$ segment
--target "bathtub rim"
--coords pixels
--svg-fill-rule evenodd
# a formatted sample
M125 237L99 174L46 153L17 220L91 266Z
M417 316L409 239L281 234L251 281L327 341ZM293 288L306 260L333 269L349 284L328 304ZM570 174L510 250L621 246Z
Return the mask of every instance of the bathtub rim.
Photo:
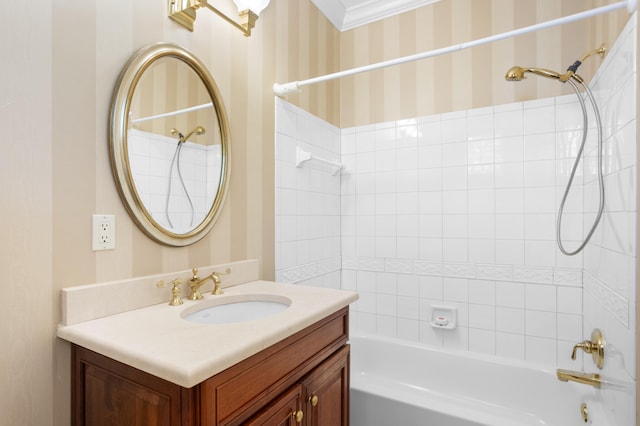
M358 340L373 341L380 341L389 344L393 344L415 349L427 350L442 355L454 356L498 365L502 365L551 374L555 376L558 367L543 363L517 359L459 349L453 348L445 348L433 345L427 343L411 341L395 337L383 336L371 333L353 332L350 334L348 344ZM582 366L577 366L573 369L582 370Z

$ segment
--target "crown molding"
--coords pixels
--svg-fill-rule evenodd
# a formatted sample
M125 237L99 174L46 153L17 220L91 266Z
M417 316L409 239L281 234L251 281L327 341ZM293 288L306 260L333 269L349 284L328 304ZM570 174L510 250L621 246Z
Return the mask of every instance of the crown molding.
M418 8L438 1L440 0L361 0L352 6L346 7L342 0L312 0L313 4L320 10L339 31L344 31Z

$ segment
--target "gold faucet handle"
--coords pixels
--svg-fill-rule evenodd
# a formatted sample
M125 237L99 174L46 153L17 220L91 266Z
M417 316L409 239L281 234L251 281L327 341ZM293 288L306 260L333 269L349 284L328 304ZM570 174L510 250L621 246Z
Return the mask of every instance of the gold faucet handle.
M576 355L577 349L581 349L586 353L591 354L594 362L599 369L602 369L604 364L604 348L605 342L601 331L597 328L592 331L591 340L586 340L582 342L575 345L572 350L571 359L574 360L576 359Z
M183 302L180 296L180 286L183 282L182 278L177 278L166 284L163 280L159 280L156 284L156 287L161 288L168 286L172 286L171 292L172 294L172 298L168 304L172 306L175 306L183 304Z
M196 267L192 268L192 276L191 281L197 281L198 279L198 274L197 276L198 270L198 268L194 268Z
M231 272L230 268L228 268L223 272L214 272L210 275L214 283L214 288L212 292L213 295L219 295L223 294L223 289L222 291L221 284L220 275L229 275Z
M580 349L584 351L585 353L589 353L590 354L592 350L592 346L590 341L586 340L582 342L575 345L574 346L572 351L571 358L573 360L575 360L577 355L577 350Z

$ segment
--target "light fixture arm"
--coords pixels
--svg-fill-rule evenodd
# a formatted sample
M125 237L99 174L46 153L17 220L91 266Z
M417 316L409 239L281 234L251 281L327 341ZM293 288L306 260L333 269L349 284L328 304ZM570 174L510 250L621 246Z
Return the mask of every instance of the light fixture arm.
M259 16L249 9L239 12L240 22L236 22L221 11L209 4L208 0L168 0L168 16L189 30L194 32L194 24L196 17L196 13L197 9L204 7L210 10L239 30L247 37L251 35L251 29L255 27L255 22Z

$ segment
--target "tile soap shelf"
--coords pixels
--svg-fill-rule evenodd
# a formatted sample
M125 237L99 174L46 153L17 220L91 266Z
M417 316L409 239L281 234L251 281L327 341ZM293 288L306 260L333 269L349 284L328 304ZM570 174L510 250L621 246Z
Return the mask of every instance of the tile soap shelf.
M304 166L304 164L310 161L315 161L332 167L335 169L332 174L335 175L339 173L344 167L342 163L329 160L316 156L309 152L303 150L299 147L296 147L296 167L300 168Z

